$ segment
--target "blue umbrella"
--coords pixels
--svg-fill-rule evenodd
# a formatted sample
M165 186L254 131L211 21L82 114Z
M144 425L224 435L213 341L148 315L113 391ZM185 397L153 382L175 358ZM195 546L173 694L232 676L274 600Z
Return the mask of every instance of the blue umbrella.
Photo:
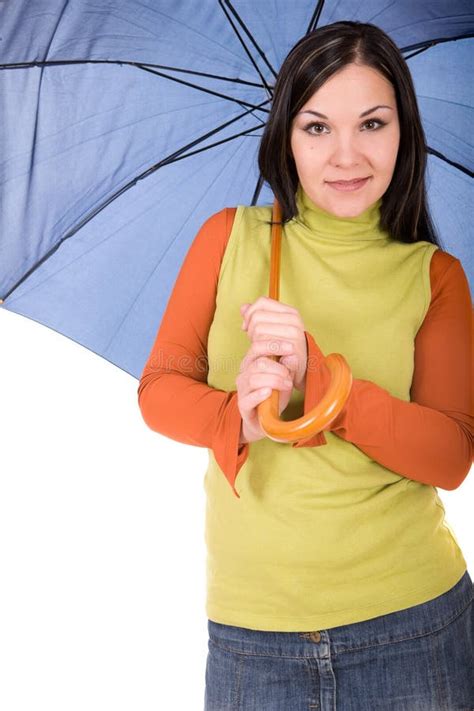
M260 177L256 160L259 141L269 111L275 78L287 53L300 37L319 26L345 19L376 23L397 43L407 61L414 80L428 148L427 188L429 205L443 248L460 259L473 289L474 265L469 245L472 221L474 160L472 140L473 86L471 79L474 26L473 4L465 0L384 3L379 0L314 4L300 0L267 4L248 0L190 3L173 0L111 0L107 2L52 0L19 0L0 4L0 299L4 308L37 321L65 335L138 378L148 356L181 264L200 226L212 214L226 206L273 203L273 194Z

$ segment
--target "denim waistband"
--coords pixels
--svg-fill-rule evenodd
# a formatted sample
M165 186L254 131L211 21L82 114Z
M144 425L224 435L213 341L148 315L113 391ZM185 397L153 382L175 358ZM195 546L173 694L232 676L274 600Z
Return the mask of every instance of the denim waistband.
M311 632L285 632L263 631L223 624L208 620L209 638L227 649L240 653L256 654L261 653L274 654L280 656L319 656L323 658L329 657L329 649L334 654L402 641L431 634L445 627L461 615L472 602L474 595L474 585L467 569L462 577L451 589L430 601L402 610L357 623Z

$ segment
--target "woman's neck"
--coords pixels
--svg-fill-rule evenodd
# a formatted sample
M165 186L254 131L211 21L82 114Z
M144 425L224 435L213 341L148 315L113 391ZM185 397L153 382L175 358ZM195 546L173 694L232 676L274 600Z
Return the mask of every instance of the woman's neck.
M312 201L299 183L296 194L297 214L294 219L319 237L343 241L387 239L388 233L380 229L380 210L382 202L382 197L356 217L339 217L319 207Z

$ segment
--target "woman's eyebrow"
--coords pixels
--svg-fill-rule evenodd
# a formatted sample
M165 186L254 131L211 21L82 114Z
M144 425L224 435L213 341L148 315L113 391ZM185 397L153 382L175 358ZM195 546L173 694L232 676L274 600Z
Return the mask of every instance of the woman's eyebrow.
M363 117L376 110L382 108L393 110L393 107L386 105L377 105L361 113L359 117ZM298 114L309 113L321 118L328 119L328 116L313 110L307 110L301 111Z

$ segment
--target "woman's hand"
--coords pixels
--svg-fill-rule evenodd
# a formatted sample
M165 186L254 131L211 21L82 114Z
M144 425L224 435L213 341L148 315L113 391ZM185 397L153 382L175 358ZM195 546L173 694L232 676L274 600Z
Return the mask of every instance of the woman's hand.
M261 341L288 342L293 346L290 354L280 358L279 363L285 366L290 372L295 388L300 391L304 391L305 386L307 363L307 347L304 323L297 309L282 302L261 296L252 304L243 304L240 309L243 319L242 328L247 332L253 344ZM277 351L276 355L281 355Z
M239 374L236 379L238 398L238 406L242 419L240 443L251 442L264 438L267 434L260 428L257 409L259 404L270 397L272 389L279 390L279 415L285 409L291 397L293 382L288 368L268 357L268 355L282 355L288 352L281 341L274 338L266 340L261 339L252 343L247 353L242 360Z

